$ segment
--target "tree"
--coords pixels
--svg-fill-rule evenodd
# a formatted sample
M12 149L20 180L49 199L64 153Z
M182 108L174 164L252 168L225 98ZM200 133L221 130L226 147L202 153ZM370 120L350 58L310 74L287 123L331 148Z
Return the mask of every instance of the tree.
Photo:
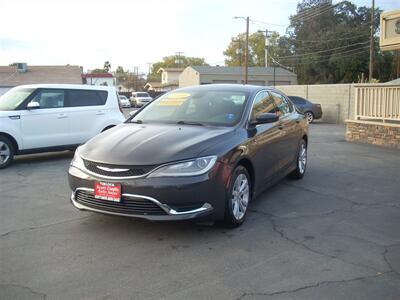
M269 38L270 45L268 49L269 66L273 65L286 66L294 69L298 76L298 83L303 84L357 82L362 74L368 74L369 66L369 42L371 9L364 6L359 7L348 1L343 1L332 4L332 0L302 0L297 6L297 13L290 17L290 24L284 37L272 31ZM375 37L375 50L374 77L380 81L386 81L395 77L395 58L393 52L380 52L378 38ZM242 33L233 38L224 53L226 57L225 63L229 66L239 66L244 64L245 35ZM253 33L249 38L249 66L265 66L264 51L265 36L260 33ZM376 27L375 33L379 32L379 7L374 13Z
M111 65L109 61L105 61L103 69L107 72L109 72L110 68L111 70Z
M159 81L161 80L161 76L157 71L161 68L170 68L174 67L181 68L185 68L188 66L196 66L209 65L205 62L205 58L194 57L190 57L179 55L181 56L175 55L171 55L173 56L168 56L164 57L162 61L152 64L151 72L146 80L151 81Z
M249 35L249 57L248 62L249 66L258 66L262 67L265 66L265 32L257 32ZM225 63L228 66L244 66L245 60L245 33L240 33L239 35L233 38L227 49L222 53L226 56ZM268 55L268 65L271 65L275 57L289 54L288 53L287 38L281 37L278 32L269 32L268 41L269 39Z

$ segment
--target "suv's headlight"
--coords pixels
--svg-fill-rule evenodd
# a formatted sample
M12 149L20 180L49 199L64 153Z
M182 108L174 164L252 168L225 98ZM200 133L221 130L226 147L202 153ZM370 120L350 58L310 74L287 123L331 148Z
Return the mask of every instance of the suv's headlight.
M79 154L79 147L78 147L75 152L73 159L70 165L79 169L84 170L85 167L84 164L83 160Z
M192 176L201 175L206 173L211 170L217 160L217 156L209 156L207 157L203 157L191 160L181 162L167 165L159 168L154 171L147 176L149 177L165 177L188 176Z

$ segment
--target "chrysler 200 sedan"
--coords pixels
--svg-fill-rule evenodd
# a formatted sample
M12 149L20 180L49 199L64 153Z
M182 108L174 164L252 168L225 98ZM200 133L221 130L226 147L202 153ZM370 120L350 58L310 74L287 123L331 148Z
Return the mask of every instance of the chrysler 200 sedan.
M237 226L243 223L250 201L273 183L286 176L296 179L302 178L306 172L308 136L308 123L304 115L297 111L288 98L278 90L258 86L217 84L183 88L167 93L135 113L124 123L100 134L77 149L69 170L69 183L72 190L71 201L75 208L116 215L143 218L153 220L175 220L190 219L223 221L229 226Z

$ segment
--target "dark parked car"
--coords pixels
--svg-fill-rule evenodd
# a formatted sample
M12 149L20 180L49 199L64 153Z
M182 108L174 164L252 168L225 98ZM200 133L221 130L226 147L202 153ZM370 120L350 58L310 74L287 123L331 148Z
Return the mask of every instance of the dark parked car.
M71 203L79 209L124 216L138 217L153 220L179 220L183 219L220 220L231 226L240 225L244 220L250 200L271 185L287 175L296 179L302 178L306 170L307 157L308 123L303 114L298 113L285 95L274 89L254 86L217 84L193 87L175 90L160 97L141 109L124 123L97 136L77 149L69 171L69 183L72 190Z
M290 99L295 105L297 107L305 114L309 123L311 123L316 119L320 119L322 116L322 112L321 105L319 104L315 104L308 100L301 97L295 96L289 96Z

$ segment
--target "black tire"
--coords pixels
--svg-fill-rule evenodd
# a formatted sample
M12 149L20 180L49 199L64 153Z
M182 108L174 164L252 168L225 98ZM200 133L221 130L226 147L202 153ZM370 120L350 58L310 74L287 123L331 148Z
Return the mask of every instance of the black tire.
M296 169L289 174L289 178L294 179L298 179L296 180L303 178L306 171L307 163L307 144L305 140L303 138L300 142L297 156L296 165ZM303 160L303 157L300 157L302 154L303 149L305 149L305 160ZM304 165L300 163L302 163L303 161Z
M12 162L14 158L15 152L15 151L14 147L12 143L8 138L4 136L0 136L0 169L2 169L8 167Z
M306 113L305 111L305 115L307 119L307 120L309 123L313 123L314 121L314 115L311 111L307 111Z
M248 208L249 203L251 202L252 194L251 185L252 187L251 179L247 170L247 169L239 165L235 169L231 176L230 182L226 192L227 197L226 202L225 210L224 225L230 228L238 227L244 222ZM243 175L244 175L247 181L248 187L248 194L247 192L243 194L242 201L247 196L247 205L244 207L243 202L241 202L241 206L238 201L234 200L235 186L236 180L240 181L244 178ZM240 217L235 216L234 207L237 207L237 211ZM240 208L244 209L241 212Z

